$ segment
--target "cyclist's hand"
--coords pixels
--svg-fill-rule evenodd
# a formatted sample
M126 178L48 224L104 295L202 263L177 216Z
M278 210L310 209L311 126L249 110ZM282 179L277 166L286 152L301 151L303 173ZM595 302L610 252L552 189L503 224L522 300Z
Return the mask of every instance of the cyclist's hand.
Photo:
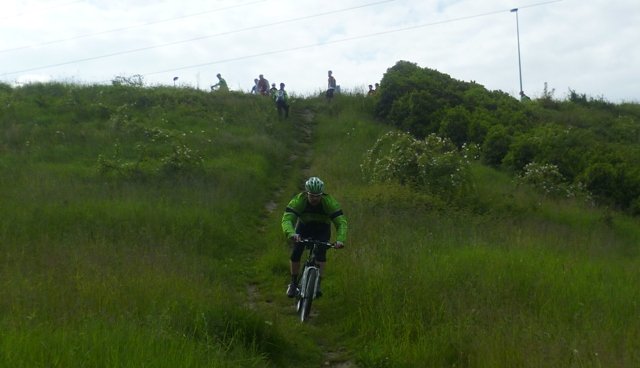
M344 246L343 242L339 241L336 241L335 244L335 248L338 249L344 248Z
M297 243L297 242L301 241L302 237L301 238L300 234L293 234L290 238L290 239L293 243Z

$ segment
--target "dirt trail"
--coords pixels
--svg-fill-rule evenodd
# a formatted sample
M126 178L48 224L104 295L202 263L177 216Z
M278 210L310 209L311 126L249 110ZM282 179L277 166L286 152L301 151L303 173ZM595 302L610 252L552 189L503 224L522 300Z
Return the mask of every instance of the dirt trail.
M300 177L308 177L310 174L310 166L313 155L312 145L313 135L313 128L312 124L314 117L313 111L305 110L300 113L293 115L294 124L300 131L300 138L297 150L289 156L287 164L294 173L297 169L301 172ZM355 363L344 358L348 355L348 351L344 348L336 348L327 344L326 342L317 341L318 345L322 347L323 351L323 355L321 367L334 368L354 368L358 366ZM270 304L274 301L262 298L260 294L259 285L250 283L247 287L247 292L248 296L247 305L250 309L257 309L260 302ZM283 194L283 190L281 189L273 194L272 199L265 204L265 209L269 215L280 209L282 204L275 201L282 199ZM267 224L264 224L260 231L265 233Z

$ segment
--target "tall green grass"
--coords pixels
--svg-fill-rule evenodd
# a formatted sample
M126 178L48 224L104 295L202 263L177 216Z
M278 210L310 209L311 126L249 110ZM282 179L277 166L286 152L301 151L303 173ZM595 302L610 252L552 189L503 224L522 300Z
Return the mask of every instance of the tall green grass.
M255 231L264 212L264 205L285 175L282 166L296 135L291 126L277 120L271 101L244 95L219 95L180 89L37 84L0 92L6 107L0 114L1 137L0 188L4 194L0 206L0 329L0 361L7 366L174 366L259 367L285 364L288 344L278 326L264 322L268 319L247 307L246 285L253 276L251 257L257 246Z
M59 366L313 367L346 360L360 367L464 366L469 367L634 367L640 364L640 326L637 320L639 220L572 201L556 202L515 185L507 175L477 164L473 166L474 189L463 202L453 203L394 183L368 184L359 173L363 155L389 127L372 119L373 99L342 94L329 103L322 98L296 99L289 120L279 120L270 100L238 94L217 95L189 89L36 84L20 88L0 88L0 170L0 363L10 367ZM323 283L325 296L315 302L312 321L300 325L290 299L283 296L288 277L288 249L278 224L285 205L309 174L320 176L341 204L349 220L350 234L345 250L331 251Z
M640 327L635 316L640 295L636 286L639 278L637 248L640 225L637 220L591 208L584 204L567 201L557 203L518 187L506 175L481 167L474 169L475 190L465 204L444 205L433 198L396 184L365 184L358 171L362 154L387 128L369 119L362 103L356 100L318 118L312 172L326 179L329 191L341 200L350 225L350 238L344 251L331 253L325 285L326 299L316 304L328 331L333 329L336 340L348 341L353 361L364 367L464 366L469 367L575 367L634 366L640 363Z

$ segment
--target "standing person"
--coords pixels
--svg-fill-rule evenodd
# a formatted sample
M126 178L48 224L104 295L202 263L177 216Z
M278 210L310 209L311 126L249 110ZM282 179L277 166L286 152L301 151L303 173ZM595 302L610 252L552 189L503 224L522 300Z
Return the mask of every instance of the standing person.
M219 81L219 82L211 86L211 90L213 91L217 86L217 90L221 92L227 92L229 91L228 86L226 80L222 78L220 73L219 73L216 75Z
M380 86L379 83L375 83L375 91L377 92Z
M328 88L326 92L326 98L330 100L331 99L333 98L334 92L337 86L337 84L336 80L333 76L333 74L331 70L329 70L328 73Z
M300 260L305 246L298 241L305 238L312 238L316 240L328 242L331 237L331 222L335 226L336 232L335 248L343 248L347 233L347 220L338 202L330 195L324 192L324 182L317 177L310 177L305 183L305 191L294 196L288 204L283 215L281 223L283 232L293 245L290 257L290 270L291 280L287 290L287 297L293 298L298 292L298 278L300 270ZM320 271L320 280L322 280L326 258L326 249L316 253ZM319 282L317 295L322 296Z
M369 84L371 85L368 85L369 90L368 91L367 95L370 96L375 94L375 90L373 89L373 85Z
M269 81L266 79L264 77L261 73L259 76L258 87L258 91L260 94L265 96L268 95L269 89Z
M269 92L270 96L275 99L276 93L278 90L275 83L272 83Z
M278 115L281 117L283 116L288 119L289 111L288 95L284 88L285 84L280 82L280 89L274 93L274 99L278 111ZM273 86L275 89L275 83Z
M254 86L252 87L251 94L258 94L258 87L259 81L256 77L256 79L254 79Z

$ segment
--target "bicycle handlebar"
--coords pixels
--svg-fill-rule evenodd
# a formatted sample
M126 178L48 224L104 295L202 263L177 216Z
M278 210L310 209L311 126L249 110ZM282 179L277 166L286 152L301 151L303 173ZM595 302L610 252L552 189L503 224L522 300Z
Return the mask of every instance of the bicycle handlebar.
M325 246L329 248L335 248L335 244L333 243L321 241L310 238L303 238L297 243L309 244L313 244Z

